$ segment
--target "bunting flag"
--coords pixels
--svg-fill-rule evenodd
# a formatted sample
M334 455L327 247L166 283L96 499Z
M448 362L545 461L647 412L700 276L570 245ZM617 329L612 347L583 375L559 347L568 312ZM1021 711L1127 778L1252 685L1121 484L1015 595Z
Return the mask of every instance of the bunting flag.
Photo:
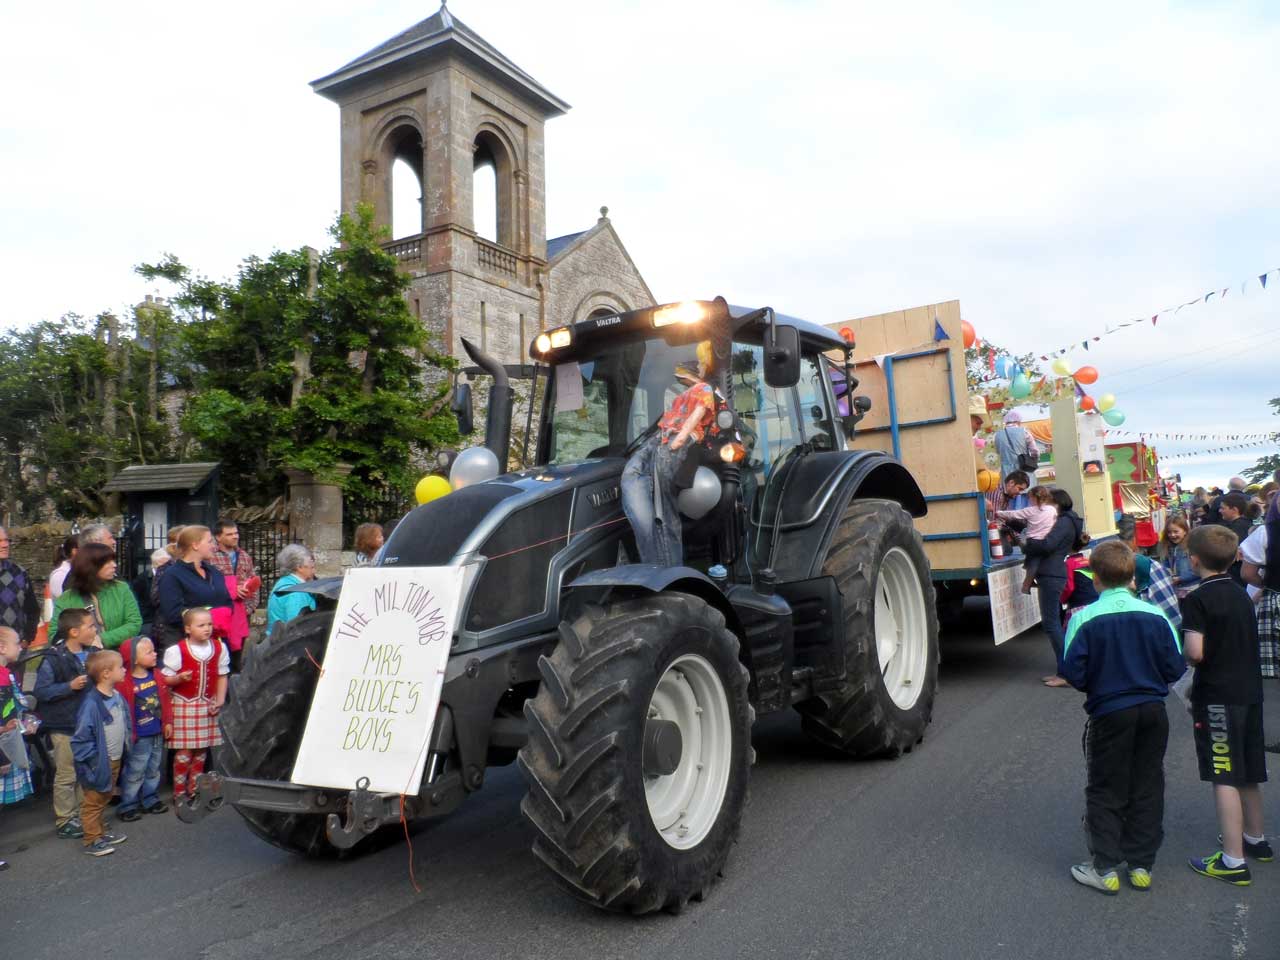
M935 315L934 341L937 342L950 339L948 335L937 317Z
M1280 441L1280 432L1243 433L1197 432L1177 431L1179 432L1141 430L1137 431L1109 429L1108 434L1144 439L1199 441Z
M1089 351L1091 343L1099 342L1102 336L1107 336L1143 322L1143 317L1105 326L1102 334L1083 339L1053 350L1037 352L1041 359L1046 361L1066 355L1079 347ZM1228 287L1209 291L1193 299L1174 306L1167 307L1151 315L1149 319L1154 328L1162 316L1177 314L1184 308L1208 304L1213 297L1224 300L1232 288ZM1280 274L1280 267L1257 275L1257 281L1261 290L1266 291L1269 274ZM1251 280L1246 280L1240 286L1240 293L1244 294Z
M1195 456L1215 454L1260 447L1268 446L1274 441L1266 440L1260 440L1247 443L1231 444L1219 447L1199 449L1171 454L1161 454L1158 459L1162 461L1183 459Z

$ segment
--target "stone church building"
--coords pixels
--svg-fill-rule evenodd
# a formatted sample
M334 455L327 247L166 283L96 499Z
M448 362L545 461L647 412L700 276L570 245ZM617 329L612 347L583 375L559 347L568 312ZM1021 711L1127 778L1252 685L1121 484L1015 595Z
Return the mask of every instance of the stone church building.
M595 225L577 234L546 238L544 142L546 120L565 114L570 107L455 17L442 5L439 11L310 85L341 108L341 209L349 212L361 201L372 205L379 223L392 226L394 165L401 161L417 176L421 214L417 229L386 244L412 280L407 296L412 310L453 356L464 358L459 339L466 336L502 362L512 364L527 361L529 343L541 330L590 317L650 305L656 301L609 221L605 207ZM496 223L476 223L476 187L492 182Z

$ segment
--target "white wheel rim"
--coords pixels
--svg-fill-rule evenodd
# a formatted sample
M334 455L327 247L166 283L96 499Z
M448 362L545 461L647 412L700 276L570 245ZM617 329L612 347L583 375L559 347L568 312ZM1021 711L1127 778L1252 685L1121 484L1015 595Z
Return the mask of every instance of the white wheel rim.
M897 706L905 710L913 707L922 691L928 656L928 626L924 596L915 566L907 552L899 547L893 547L885 556L880 567L875 590L874 625L879 665L886 691Z
M675 849L689 849L700 843L710 831L721 809L728 782L732 750L732 734L728 699L719 675L706 659L696 654L686 654L672 662L659 680L648 708L648 718L674 722L679 728L682 740L682 753L677 769L668 776L644 776L646 801L653 824L666 843Z

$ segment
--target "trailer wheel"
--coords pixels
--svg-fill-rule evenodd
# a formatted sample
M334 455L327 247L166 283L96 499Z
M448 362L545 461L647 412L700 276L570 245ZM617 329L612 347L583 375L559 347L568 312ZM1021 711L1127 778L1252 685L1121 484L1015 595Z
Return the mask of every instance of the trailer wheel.
M219 767L228 775L244 778L281 781L290 778L318 678L317 664L323 662L333 616L329 611L306 614L276 627L271 636L247 651L242 672L232 677L230 697L220 719L225 744L215 750ZM368 852L396 839L400 827L384 827L348 850L338 849L327 840L324 814L283 814L236 806L252 832L277 847L312 858L339 859Z
M937 683L938 653L938 623L928 561L908 514L895 502L880 500L858 500L848 505L824 561L823 574L835 578L843 599L846 677L837 689L796 705L804 717L804 730L819 741L856 757L895 757L919 744L931 719Z
M539 662L543 680L537 695L524 704L531 734L517 761L530 787L520 809L537 831L532 850L569 892L601 908L640 914L663 909L678 913L690 899L700 900L721 871L739 831L753 752L749 742L754 713L748 701L748 674L738 659L739 645L720 613L700 598L669 592L588 608L576 621L560 625L560 644Z

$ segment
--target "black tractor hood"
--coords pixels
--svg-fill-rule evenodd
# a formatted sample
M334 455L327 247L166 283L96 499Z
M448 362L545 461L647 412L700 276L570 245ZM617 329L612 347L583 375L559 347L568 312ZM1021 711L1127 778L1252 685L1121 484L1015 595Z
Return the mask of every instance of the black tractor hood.
M441 566L449 564L464 548L473 549L499 528L507 517L534 502L550 498L568 490L619 478L625 463L623 458L613 457L559 465L548 465L506 474L486 482L466 487L414 509L395 527L382 552L379 566Z

